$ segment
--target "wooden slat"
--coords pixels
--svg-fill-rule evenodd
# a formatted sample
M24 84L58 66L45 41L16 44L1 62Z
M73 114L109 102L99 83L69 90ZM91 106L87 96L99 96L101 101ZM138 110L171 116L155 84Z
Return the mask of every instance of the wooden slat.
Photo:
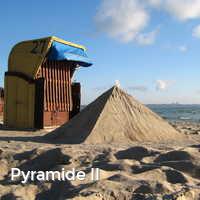
M52 78L52 65L53 64L49 63L49 76L50 86L49 84L50 90L50 95L49 93L50 97L50 111L54 110L53 109L53 89L52 85L53 87Z
M47 88L47 82L45 79L44 84L44 110L48 109L47 108L47 102L46 99L47 101L47 96L46 92ZM45 77L46 75L44 72L46 68L46 62L45 62L42 69L42 73L43 73Z
M46 105L46 112L48 109L48 103L49 105L48 96L48 89L49 85L48 87L49 82L47 74L46 70L47 72L47 68L48 64L47 61L46 61L42 71L45 84L46 84L46 93L45 91L46 99L45 97Z
M63 75L62 70L62 65L60 65L60 70L61 84L61 102L62 112L64 109L64 104L63 97L64 99L63 94L63 77L62 73Z
M55 80L54 78L55 82L54 85L55 83L55 92L56 102L55 103L56 111L58 111L58 105L59 107L58 102L58 89L57 84L58 80L57 75L57 61L55 61L55 63L54 68L55 66L54 70Z
M43 70L45 73L45 77L44 77L46 84L46 103L47 105L46 108L47 106L46 111L50 110L49 109L49 83L48 68L48 63L46 60L45 69Z
M58 109L60 112L61 108L60 95L60 82L59 73L60 67L58 63L57 70L57 81L58 95Z
M57 72L56 74L57 68L57 64L56 66L57 62L58 61L54 61L54 80L55 94L55 111L57 111L58 107L58 95L57 88L58 90L57 85Z
M57 95L58 99L57 97L58 102L57 103L58 105L57 110L60 111L60 97L59 88L60 90L59 83L59 73L58 75L59 69L59 63L57 63L56 70L57 84Z
M60 92L59 79L59 63L57 63L56 73L57 79L57 88L58 102L58 108L57 108L59 112L60 110Z
M49 93L50 87L49 72L48 63L46 63L45 70L46 78L45 78L47 86L46 85L47 91L46 90L47 99L46 97L47 105L47 111L51 110L50 109L50 94Z
M64 85L64 100L65 110L67 110L67 84L66 73L66 69L64 65L63 67L63 71Z
M56 82L57 84L56 73L56 61L54 61L54 81L55 95L55 103L54 107L55 105L55 110L54 111L58 110L57 109L57 86Z
M65 66L65 70L66 84L66 92L67 96L66 94L67 98L66 100L67 108L67 112L69 109L69 97L68 84L68 70Z
M71 99L70 90L70 86L69 88L70 84L70 68L68 67L66 67L67 71L67 75L66 73L67 78L67 82L68 94L68 111L70 111Z
M55 107L55 86L54 81L55 83L54 69L54 61L52 61L52 87L53 91L52 95L53 103L53 110L54 112L56 108Z
M47 108L47 112L49 110L49 106L50 102L49 97L49 73L48 66L48 62L46 62L45 69L45 75L46 89L46 93L47 99L46 97Z
M62 83L63 87L63 107L65 111L66 109L66 94L65 90L66 92L65 87L65 79L64 66L62 62L62 75L63 85Z
M63 98L62 85L62 80L63 82L62 77L62 66L60 66L59 75L60 73L59 77L60 75L60 97L61 107L61 111L63 111Z
M63 111L63 86L62 73L62 66L60 66L59 75L60 73L60 97L61 107L61 111Z

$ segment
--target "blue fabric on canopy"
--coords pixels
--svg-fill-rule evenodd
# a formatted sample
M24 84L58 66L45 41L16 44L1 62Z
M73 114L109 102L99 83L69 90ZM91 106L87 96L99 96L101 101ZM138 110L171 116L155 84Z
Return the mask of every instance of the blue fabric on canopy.
M88 58L86 53L83 49L75 47L61 43L55 41L53 42L48 55L48 59L51 60L64 60L73 61L82 66L87 67L91 66L92 64L91 60Z

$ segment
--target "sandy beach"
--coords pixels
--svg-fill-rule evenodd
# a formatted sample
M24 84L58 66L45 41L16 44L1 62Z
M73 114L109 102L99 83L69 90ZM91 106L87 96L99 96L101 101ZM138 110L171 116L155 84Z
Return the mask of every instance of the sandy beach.
M1 1L0 68L0 200L200 200L200 95L199 78L200 70L199 66L200 38L200 0L110 0L88 1L79 0L73 1Z
M172 125L189 137L187 142L181 142L168 143L164 141L158 143L152 142L136 142L131 145L113 144L97 145L85 144L75 145L47 144L41 136L47 133L46 131L30 132L25 132L2 130L0 132L0 157L1 161L0 184L0 195L2 200L9 199L14 199L31 200L36 199L40 200L47 199L77 199L75 200L86 199L110 200L117 199L156 199L199 200L200 196L200 156L199 152L200 148L200 136L198 133L200 125L198 124L186 122L177 122ZM92 167L100 168L100 180L96 182L87 178L83 181L52 181L40 182L38 181L22 184L18 181L10 181L10 170L13 166L26 171L31 169L36 171L59 170L63 169L68 170L74 168L85 171L88 176Z

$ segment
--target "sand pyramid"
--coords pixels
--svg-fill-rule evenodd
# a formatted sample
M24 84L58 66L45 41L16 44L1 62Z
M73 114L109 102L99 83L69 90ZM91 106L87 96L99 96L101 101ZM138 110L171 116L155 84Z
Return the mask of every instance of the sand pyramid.
M118 87L114 86L99 97L95 101L90 104L84 109L76 116L67 123L50 133L46 136L48 139L52 139L56 142L61 143L65 143L69 144L86 142L84 143L111 143L109 142L123 143L135 141L154 141L177 140L181 139L182 135L173 128L168 122L164 120L145 106L140 103L131 96L126 93Z

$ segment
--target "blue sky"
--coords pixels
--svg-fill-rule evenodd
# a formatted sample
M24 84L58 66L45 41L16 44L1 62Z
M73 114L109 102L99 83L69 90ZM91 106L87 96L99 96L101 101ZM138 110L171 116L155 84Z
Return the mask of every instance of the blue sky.
M174 102L187 103L200 103L200 55L200 0L103 0L70 0L51 1L44 0L24 1L26 0L14 1L9 0L1 2L0 15L1 32L0 37L0 85L3 86L3 79L4 73L7 69L7 61L9 53L13 45L20 41L54 35L63 39L87 46L89 56L93 61L94 65L89 68L81 68L76 72L75 79L82 83L82 103L87 104L119 80L122 88L144 103L170 103Z

